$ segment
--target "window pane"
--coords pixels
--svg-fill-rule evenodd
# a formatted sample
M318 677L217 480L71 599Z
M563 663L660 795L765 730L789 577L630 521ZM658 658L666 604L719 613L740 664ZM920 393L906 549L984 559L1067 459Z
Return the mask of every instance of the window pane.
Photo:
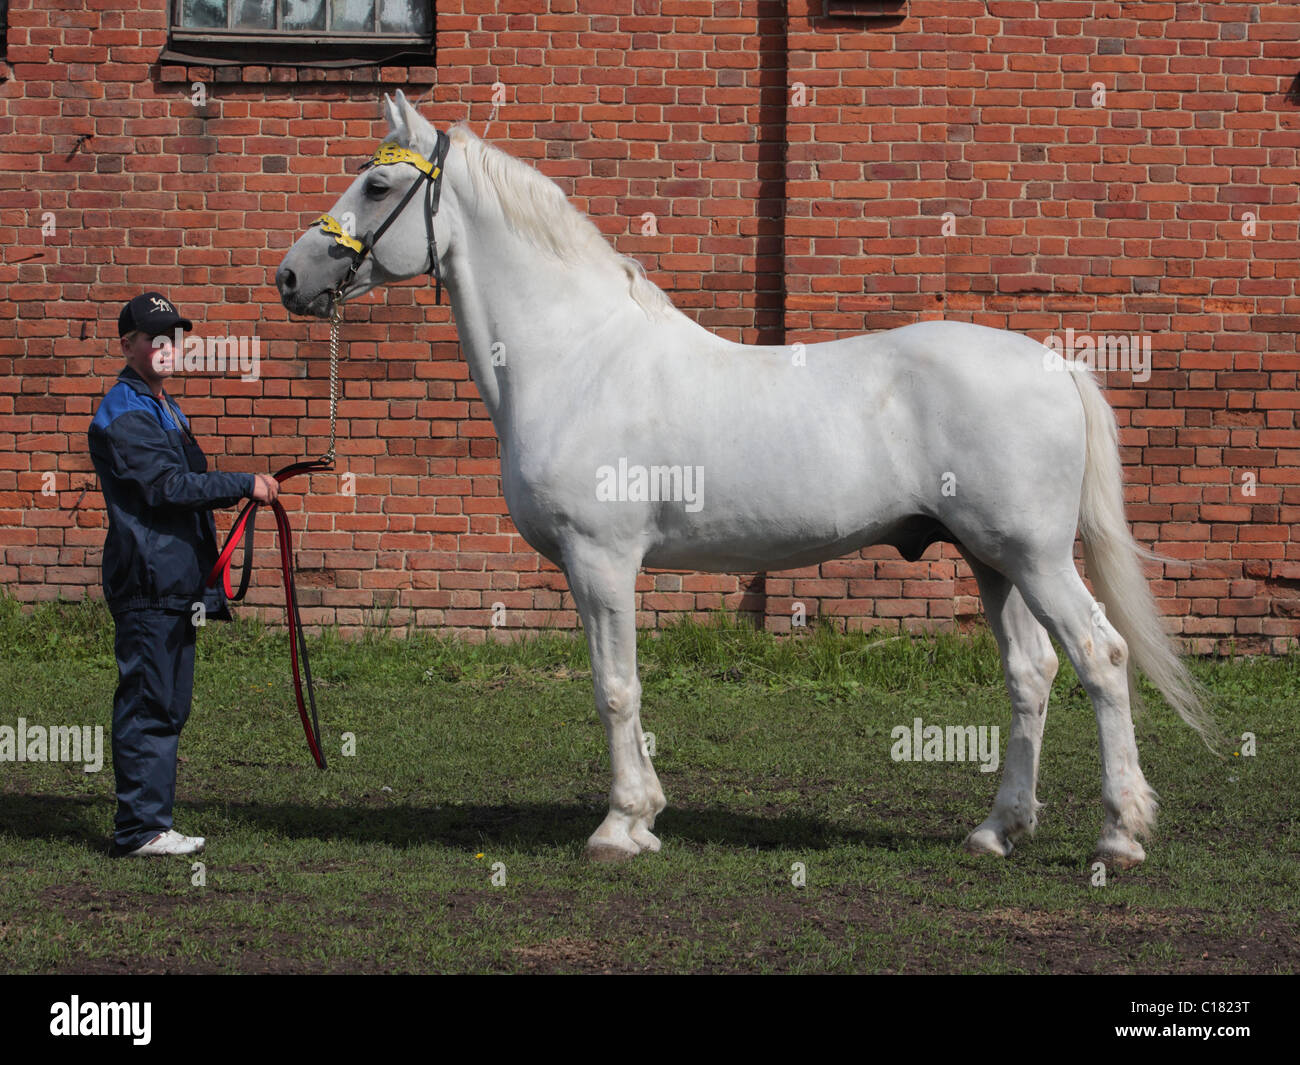
M374 28L374 0L331 0L331 28L336 31L361 31L372 32Z
M289 30L325 30L325 0L283 0L282 28Z
M274 29L275 25L274 0L235 0L234 27L246 29Z
M216 28L225 29L227 25L226 8L226 0L184 0L182 11L182 25L186 27L203 28Z
M381 0L381 31L388 33L398 32L428 35L430 27L430 0Z

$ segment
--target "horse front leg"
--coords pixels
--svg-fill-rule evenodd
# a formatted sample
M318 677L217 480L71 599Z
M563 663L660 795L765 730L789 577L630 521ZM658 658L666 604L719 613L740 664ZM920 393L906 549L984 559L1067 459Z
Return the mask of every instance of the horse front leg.
M564 552L565 569L588 640L597 708L605 728L613 775L608 815L587 842L587 856L594 861L622 861L645 850L658 851L661 844L652 831L655 818L667 804L644 743L640 717L641 690L636 661L635 583L640 561L586 545L572 546Z

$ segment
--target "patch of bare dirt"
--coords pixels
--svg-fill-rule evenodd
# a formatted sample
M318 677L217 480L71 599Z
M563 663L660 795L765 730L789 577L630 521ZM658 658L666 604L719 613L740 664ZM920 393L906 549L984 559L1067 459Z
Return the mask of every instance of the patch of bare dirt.
M684 901L677 905L626 892L594 904L565 889L489 895L479 888L448 892L436 898L369 894L348 923L363 930L437 912L440 922L468 942L491 915L536 921L543 939L475 957L472 947L457 963L460 971L609 974L682 971L684 957L698 958L688 967L695 972L819 971L819 951L827 951L825 968L842 968L846 950L864 958L863 971L910 973L960 973L995 968L1036 973L1259 973L1300 971L1300 925L1292 915L1261 910L1244 929L1223 929L1213 913L1192 908L1150 909L1092 903L1075 910L1043 910L1004 905L982 910L843 887L826 890L760 892L734 898ZM392 972L416 966L411 956L303 959L303 937L298 933L190 926L150 959L73 956L57 968L64 973L307 973ZM144 907L165 926L170 918L185 925L185 907L202 904L202 894L142 897L125 891L102 891L86 883L47 888L40 897L51 908L99 929ZM268 891L246 897L276 904L291 900ZM900 928L906 928L906 951L877 946L900 941ZM581 907L581 929L564 922ZM624 945L637 942L635 959Z
M610 952L608 944L571 937L559 937L540 944L513 948L511 953L531 970L571 969L578 968L587 971L597 971L604 967Z

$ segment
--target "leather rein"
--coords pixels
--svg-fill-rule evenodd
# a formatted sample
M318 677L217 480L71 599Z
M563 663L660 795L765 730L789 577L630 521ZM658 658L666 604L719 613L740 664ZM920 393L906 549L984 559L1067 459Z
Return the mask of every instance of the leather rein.
M344 292L362 263L418 190L426 187L425 214L430 261L428 272L435 278L438 303L442 294L433 221L440 203L442 169L450 142L445 133L436 130L437 140L433 161L392 142L384 142L362 167L410 164L421 172L394 210L368 239L357 240L332 216L325 213L312 222L348 252L352 260L345 275L330 293L330 420L328 449L320 459L290 463L273 474L279 484L304 474L332 471L334 467L338 382L338 354ZM290 636L291 664L297 708L311 754L319 769L327 768L319 724L305 633L297 598L290 525L287 514L278 498L270 503L275 519ZM261 503L250 498L238 516L205 585L210 588L221 580L228 600L239 602L246 596L251 577L255 518ZM231 574L234 553L241 541L245 543L239 589L232 589Z

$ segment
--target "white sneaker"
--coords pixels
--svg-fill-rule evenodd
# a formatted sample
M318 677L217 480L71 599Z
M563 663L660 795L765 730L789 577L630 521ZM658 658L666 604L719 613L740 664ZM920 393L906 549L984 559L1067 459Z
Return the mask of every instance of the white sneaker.
M124 856L188 855L200 852L204 849L205 841L204 837L187 837L173 830L168 830L147 843L131 851Z

